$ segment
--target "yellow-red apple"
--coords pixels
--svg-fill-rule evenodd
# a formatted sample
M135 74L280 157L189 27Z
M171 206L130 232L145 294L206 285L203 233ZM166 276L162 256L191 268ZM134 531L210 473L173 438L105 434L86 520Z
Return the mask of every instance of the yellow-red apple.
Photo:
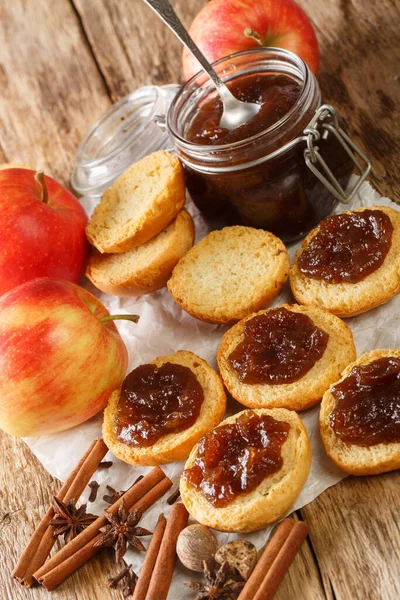
M209 61L213 62L230 54L260 46L278 47L289 50L302 58L313 72L317 73L319 62L319 51L316 36L312 25L307 15L294 0L211 0L198 13L190 26L189 33ZM183 51L183 73L186 80L191 77L200 70L200 64L186 48Z
M74 426L90 418L104 408L111 392L120 387L126 372L128 360L126 347L108 312L101 302L86 290L73 283L49 278L38 278L17 287L2 296L0 302L0 428L10 434L18 436L33 436L57 432ZM133 321L138 318L125 316Z
M85 269L88 251L88 243L85 235L86 215L83 208L74 195L52 178L25 168L11 168L0 171L0 295L25 282L38 277L53 277L79 283Z

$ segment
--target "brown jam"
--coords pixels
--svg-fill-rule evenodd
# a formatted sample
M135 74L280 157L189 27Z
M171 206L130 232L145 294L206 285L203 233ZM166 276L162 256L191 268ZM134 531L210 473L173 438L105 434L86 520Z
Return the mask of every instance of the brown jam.
M371 446L381 443L400 443L400 358L386 357L377 360L371 363L354 367L346 378L332 388L331 392L337 402L336 408L331 413L329 419L331 427L337 436L344 442L364 446Z
M247 321L244 326L243 339L229 356L228 360L242 382L249 384L268 384L272 385L292 383L298 380L306 374L322 356L328 343L329 335L324 331L317 327L307 315L290 311L284 308L278 308L270 310Z
M297 240L331 212L337 201L306 165L304 157L305 141L295 144L272 158L266 158L294 140L304 137L303 131L307 128L319 105L319 92L309 101L304 100L302 82L289 74L266 71L243 75L228 84L234 95L241 99L261 104L261 109L255 117L235 130L229 131L218 126L222 111L221 102L214 93L202 103L183 129L182 138L203 149L190 154L191 150L186 148L179 153L184 162L187 187L197 207L218 225L239 224L265 229L274 233L286 241ZM332 133L318 141L320 154L343 187L347 186L354 164ZM229 161L227 153L222 154L222 147L229 148ZM224 169L220 169L220 159L224 156ZM251 138L266 131L261 138Z
M363 211L337 215L329 217L320 223L319 230L309 243L307 248L299 257L298 264L300 271L306 276L317 279L322 279L330 283L339 283L344 282L357 283L376 270L381 266L391 246L393 226L389 217L383 211L367 209Z
M197 490L201 491L206 499L215 507L223 507L233 500L240 494L251 492L268 476L280 470L282 466L282 446L287 439L290 427L289 423L278 421L268 415L260 416L253 412L247 410L231 424L220 426L205 435L199 442L196 456L193 466L184 471L183 477Z
M302 89L300 82L283 74L272 74L266 77L261 75L252 76L230 85L231 91L239 100L256 103L261 105L260 111L251 120L237 128L232 130L223 129L219 125L223 110L222 103L218 95L209 101L202 105L199 111L192 121L187 136L190 141L197 144L212 145L230 144L251 137L275 124L286 115L299 99Z
M203 389L192 370L179 364L166 363L159 367L153 364L145 364L138 367L127 376L123 383L115 421L115 433L118 439L128 445L148 447L152 445L164 435L180 432L192 426L199 415L204 398Z

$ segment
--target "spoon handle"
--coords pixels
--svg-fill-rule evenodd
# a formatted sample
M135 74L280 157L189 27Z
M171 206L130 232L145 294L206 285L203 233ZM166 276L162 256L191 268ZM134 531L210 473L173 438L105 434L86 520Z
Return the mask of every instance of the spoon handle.
M143 0L161 19L186 47L196 58L212 80L219 92L223 94L226 91L228 91L226 87L198 47L194 42L181 22L170 3L169 0Z

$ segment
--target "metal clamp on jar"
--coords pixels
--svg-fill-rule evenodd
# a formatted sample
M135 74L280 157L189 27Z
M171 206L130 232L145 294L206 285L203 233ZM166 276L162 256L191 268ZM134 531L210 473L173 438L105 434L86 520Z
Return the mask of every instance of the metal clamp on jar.
M323 105L316 112L308 127L303 131L306 137L307 147L304 151L304 155L307 166L314 174L330 191L335 198L345 204L350 202L370 172L371 164L368 158L360 149L339 126L336 109L330 105ZM354 186L349 190L344 190L340 183L328 166L321 155L317 143L322 137L326 139L329 133L335 136L353 162L356 169L360 177Z

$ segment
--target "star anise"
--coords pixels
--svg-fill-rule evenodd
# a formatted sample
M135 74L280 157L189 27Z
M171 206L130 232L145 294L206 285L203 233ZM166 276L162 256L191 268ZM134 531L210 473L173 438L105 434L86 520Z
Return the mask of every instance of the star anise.
M55 538L63 534L66 544L80 533L97 518L97 516L86 512L86 504L81 505L78 509L75 505L75 500L70 500L67 504L54 497L53 506L55 515L50 523L54 528L53 534Z
M186 585L197 592L196 600L235 600L244 586L245 582L236 571L231 568L228 562L224 562L220 567L212 558L208 561L203 561L203 568L206 583L195 581L185 582Z
M153 535L150 531L141 527L136 527L141 518L141 514L135 510L129 512L123 500L116 515L105 512L105 516L110 523L99 530L104 534L95 544L96 547L104 547L115 546L115 557L117 563L121 561L126 551L128 544L140 551L146 550L138 537L142 536Z

